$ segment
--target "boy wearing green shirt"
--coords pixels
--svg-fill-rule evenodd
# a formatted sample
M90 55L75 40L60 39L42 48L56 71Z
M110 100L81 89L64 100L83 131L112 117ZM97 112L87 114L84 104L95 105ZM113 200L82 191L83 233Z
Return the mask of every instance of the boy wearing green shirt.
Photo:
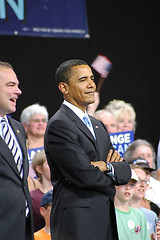
M132 174L131 179L128 184L119 186L116 186L115 205L118 230L119 240L151 240L150 235L147 226L145 215L138 209L134 209L136 208L129 207L129 201L132 197L134 194L135 190L135 186L138 182L138 178L133 169L132 170Z

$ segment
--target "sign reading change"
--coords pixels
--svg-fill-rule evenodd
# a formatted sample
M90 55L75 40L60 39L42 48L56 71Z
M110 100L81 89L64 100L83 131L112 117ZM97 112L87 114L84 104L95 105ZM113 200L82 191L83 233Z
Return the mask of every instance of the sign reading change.
M127 132L122 132L112 133L111 132L110 137L113 147L121 154L122 158L124 154L129 145L134 141L134 133L133 131L129 131Z

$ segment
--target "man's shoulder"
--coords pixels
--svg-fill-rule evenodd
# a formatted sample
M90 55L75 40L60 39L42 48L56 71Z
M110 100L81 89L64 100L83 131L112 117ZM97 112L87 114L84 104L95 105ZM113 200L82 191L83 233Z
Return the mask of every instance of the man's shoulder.
M11 127L14 132L15 130L19 133L20 132L26 139L26 133L24 128L21 122L18 121L10 117L9 116L8 120Z
M64 120L66 117L66 115L64 111L60 108L57 112L55 112L53 116L52 116L48 122L48 126L49 125L53 122L58 121L64 121Z
M20 122L15 119L11 117L7 117L9 122L11 122L17 124L22 124Z
M50 119L48 123L50 124L54 121L59 121L63 122L69 120L74 121L79 120L78 116L67 106L63 104L62 104L60 108Z
M16 127L24 129L22 123L16 120L11 117L8 117L8 120L11 126L16 126Z

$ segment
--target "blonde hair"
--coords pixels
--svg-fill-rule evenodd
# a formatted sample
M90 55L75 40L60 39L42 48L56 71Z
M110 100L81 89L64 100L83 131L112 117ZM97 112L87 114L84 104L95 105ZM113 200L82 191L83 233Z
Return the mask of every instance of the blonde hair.
M44 161L45 163L46 159L45 151L43 150L36 152L32 160L31 164L32 168L35 172L38 179L41 184L42 182L42 176L36 169L37 166L39 166L43 167Z
M117 100L115 99L111 101L105 106L105 109L111 112L112 112L115 117L116 121L118 120L122 113L128 113L130 116L133 122L133 127L134 125L133 129L135 132L136 126L136 114L134 109L132 105L131 104L126 102L122 100Z

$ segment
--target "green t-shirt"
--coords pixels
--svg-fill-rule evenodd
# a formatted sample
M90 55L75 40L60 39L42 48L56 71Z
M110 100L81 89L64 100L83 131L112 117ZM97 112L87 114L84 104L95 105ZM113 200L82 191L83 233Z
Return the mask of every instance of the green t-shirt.
M118 230L119 240L149 240L151 239L150 236L147 226L145 215L138 209L137 209L130 207L128 212L124 212L116 208L115 207L116 213L117 224Z

